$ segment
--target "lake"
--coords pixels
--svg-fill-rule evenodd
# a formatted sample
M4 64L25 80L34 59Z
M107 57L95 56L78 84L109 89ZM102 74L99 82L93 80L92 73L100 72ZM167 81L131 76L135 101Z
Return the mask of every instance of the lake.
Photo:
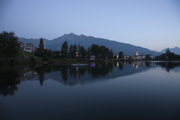
M23 68L11 67L5 69L1 68L0 75L0 120L47 120L51 119L74 120L95 120L128 119L143 119L150 120L154 119L161 120L169 119L167 120L180 119L180 62L149 62L133 61L135 62L93 63L88 63L89 67L83 68L76 68L65 65L54 66L50 65L46 65L34 68L33 66Z

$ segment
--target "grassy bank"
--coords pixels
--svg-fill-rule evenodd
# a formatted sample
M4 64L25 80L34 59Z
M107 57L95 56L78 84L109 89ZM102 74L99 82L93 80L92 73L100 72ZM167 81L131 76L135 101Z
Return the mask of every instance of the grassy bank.
M52 64L56 65L63 64L82 63L99 62L120 62L129 61L127 62L136 61L148 61L146 62L151 61L180 61L180 60L123 60L117 59L113 60L115 59L108 60L98 59L94 60L80 59L81 58L75 59L69 59L71 58L64 59L60 59L48 58L48 61L42 61L44 60L40 57L34 55L34 53L23 51L19 51L19 52L16 58L12 59L14 58L8 59L0 59L0 64L1 68L3 66L7 66L11 65L15 66L20 65L24 66L37 65L41 66L43 64Z

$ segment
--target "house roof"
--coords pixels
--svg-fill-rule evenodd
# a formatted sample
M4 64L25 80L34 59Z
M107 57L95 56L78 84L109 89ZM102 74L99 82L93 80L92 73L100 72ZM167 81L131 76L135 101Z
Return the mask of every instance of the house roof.
M27 43L26 45L30 45L35 46L35 45L31 43Z
M89 56L92 57L96 57L93 55Z

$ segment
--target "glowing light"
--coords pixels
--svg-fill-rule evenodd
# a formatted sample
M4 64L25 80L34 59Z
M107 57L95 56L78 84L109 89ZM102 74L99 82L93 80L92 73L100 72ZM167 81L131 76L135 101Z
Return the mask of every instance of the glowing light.
M138 70L138 65L136 65L136 70Z
M95 67L95 64L93 63L92 62L91 67Z
M117 61L117 65L119 68L119 63Z

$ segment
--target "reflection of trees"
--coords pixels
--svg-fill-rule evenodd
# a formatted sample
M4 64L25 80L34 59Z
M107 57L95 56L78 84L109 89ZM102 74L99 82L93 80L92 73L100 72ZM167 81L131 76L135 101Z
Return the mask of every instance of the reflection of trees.
M43 84L44 76L45 72L42 70L37 70L37 73L39 77L39 80L42 87Z
M61 66L61 71L62 79L65 81L67 81L68 77L68 70L67 66Z
M79 75L84 75L86 73L87 69L79 69L78 73L79 71Z
M78 68L70 67L69 70L69 74L72 79L72 77L75 78L78 76L79 78L85 74L86 72L92 76L94 78L101 76L103 76L107 75L111 70L112 73L113 67L113 63L97 63L99 64L95 64L93 67L85 68ZM90 64L89 66L91 66Z
M145 62L145 66L148 67L150 67L151 62L150 64L150 62Z
M77 72L76 68L72 67L69 69L70 78L71 77L72 79L72 77L76 78L77 74Z
M119 69L122 70L123 70L123 64L119 63Z
M70 67L69 70L69 74L72 79L72 77L75 78L78 76L79 78L86 73L87 69L88 68L78 68Z
M1 94L4 96L10 95L14 95L16 90L18 90L18 89L17 85L21 82L17 81L18 75L18 71L15 69L11 69L9 70L0 70L0 93Z
M93 78L101 76L104 76L108 74L110 70L112 73L113 67L113 63L102 63L100 64L96 64L95 67L94 67L90 69L88 69L88 73L92 75Z
M166 68L166 71L169 72L171 70L169 69L174 69L175 67L179 67L180 65L180 63L178 62L160 62L156 63L156 65L160 65L161 67Z
M39 77L39 79L41 86L43 85L44 77L44 76L46 73L50 73L52 68L50 67L52 66L47 65L43 65L43 66L35 69L35 70L37 73Z

